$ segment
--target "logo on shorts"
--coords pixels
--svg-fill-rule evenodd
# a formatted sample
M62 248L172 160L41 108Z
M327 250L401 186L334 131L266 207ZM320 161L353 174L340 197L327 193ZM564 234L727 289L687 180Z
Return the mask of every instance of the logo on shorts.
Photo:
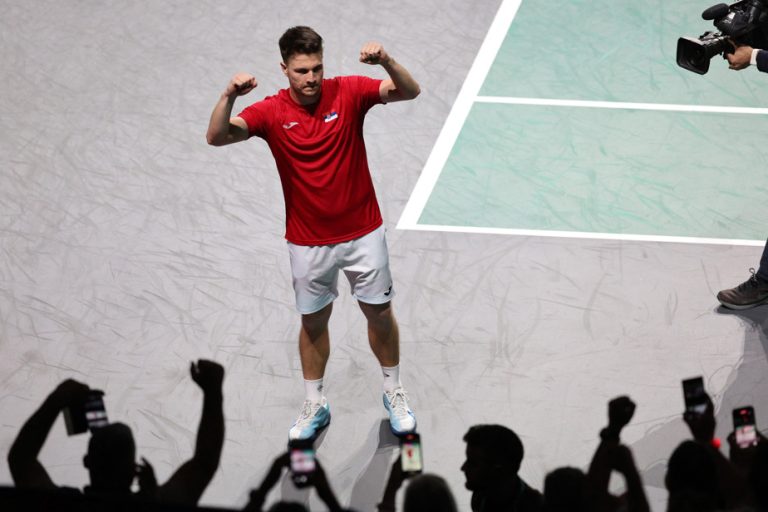
M392 290L392 286L391 284L389 288L384 294L385 296L389 296Z

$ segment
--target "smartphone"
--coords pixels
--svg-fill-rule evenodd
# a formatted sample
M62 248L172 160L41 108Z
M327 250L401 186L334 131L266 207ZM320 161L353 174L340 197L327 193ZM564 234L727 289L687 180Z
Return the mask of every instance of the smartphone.
M702 414L706 410L707 404L707 396L704 387L703 378L699 376L694 378L687 379L682 381L683 390L686 412L698 414Z
M732 413L735 435L735 439L740 448L748 448L756 445L758 441L755 422L754 409L752 406L744 406L733 409Z
M406 434L400 437L401 455L401 468L404 474L409 475L417 474L423 472L423 462L420 435L414 432Z
M107 415L103 399L104 392L100 390L89 390L83 402L71 405L64 409L64 415L65 423L68 435L74 435L105 426L109 424Z
M304 487L308 485L311 476L314 472L316 468L315 448L311 439L305 440L293 440L289 443L290 463L290 468L294 484L298 487Z

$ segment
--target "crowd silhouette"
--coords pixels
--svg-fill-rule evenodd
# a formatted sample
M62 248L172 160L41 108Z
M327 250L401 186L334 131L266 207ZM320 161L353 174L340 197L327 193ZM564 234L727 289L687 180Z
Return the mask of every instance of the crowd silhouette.
M201 359L190 365L190 378L203 392L203 404L194 453L165 483L158 483L148 460L136 461L136 447L131 429L123 423L98 423L98 414L93 415L88 446L83 462L89 473L89 482L82 490L55 485L38 456L59 413L65 414L68 424L94 392L86 384L69 379L57 386L22 427L8 452L8 463L15 486L0 488L0 510L167 511L202 510L225 510L198 507L199 500L218 468L224 443L225 426L222 390L224 368L216 362ZM634 415L636 405L628 396L620 396L607 403L608 422L596 438L597 447L586 471L575 467L558 467L546 475L541 492L518 475L525 452L522 441L512 429L496 424L473 425L464 435L465 461L461 466L473 512L513 511L518 512L646 512L651 509L631 450L621 442L621 432ZM768 511L768 441L756 430L756 441L746 444L732 433L728 436L729 456L723 455L716 437L713 401L705 394L701 410L687 409L683 417L692 437L682 440L669 457L665 481L668 492L667 512ZM453 494L464 490L452 489L440 475L404 469L403 452L392 463L377 510L382 512L397 511L398 493L404 486L403 512L453 512L458 510ZM307 512L305 504L286 502L265 503L271 490L287 474L293 474L295 485L312 488L329 512L345 511L320 461L313 457L310 471L305 475L292 468L291 448L275 458L258 488L251 490L244 512ZM625 481L622 495L612 495L608 485L614 472Z

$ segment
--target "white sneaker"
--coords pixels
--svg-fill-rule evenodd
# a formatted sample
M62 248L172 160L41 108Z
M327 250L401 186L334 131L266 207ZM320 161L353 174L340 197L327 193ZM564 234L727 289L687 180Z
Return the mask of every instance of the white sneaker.
M383 395L383 401L385 407L389 413L391 429L395 435L401 435L415 431L416 427L416 420L414 415L407 402L407 395L405 391L401 386L390 392L386 391Z
M312 439L316 437L320 431L329 425L330 421L330 411L329 406L325 397L323 397L320 402L313 402L309 400L305 400L302 407L302 411L296 421L289 430L289 439L293 440L298 439Z

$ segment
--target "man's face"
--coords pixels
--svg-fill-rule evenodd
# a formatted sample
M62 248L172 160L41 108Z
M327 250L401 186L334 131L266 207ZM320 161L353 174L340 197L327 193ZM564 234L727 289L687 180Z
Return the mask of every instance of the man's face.
M467 443L466 450L466 459L461 467L461 471L465 473L465 486L468 490L473 491L481 490L485 488L499 476L494 469L491 461L484 451Z
M281 67L288 79L290 87L290 93L294 100L303 105L315 103L319 98L323 76L323 68L322 53L316 53L312 54L295 54L289 57L287 62L281 63Z

